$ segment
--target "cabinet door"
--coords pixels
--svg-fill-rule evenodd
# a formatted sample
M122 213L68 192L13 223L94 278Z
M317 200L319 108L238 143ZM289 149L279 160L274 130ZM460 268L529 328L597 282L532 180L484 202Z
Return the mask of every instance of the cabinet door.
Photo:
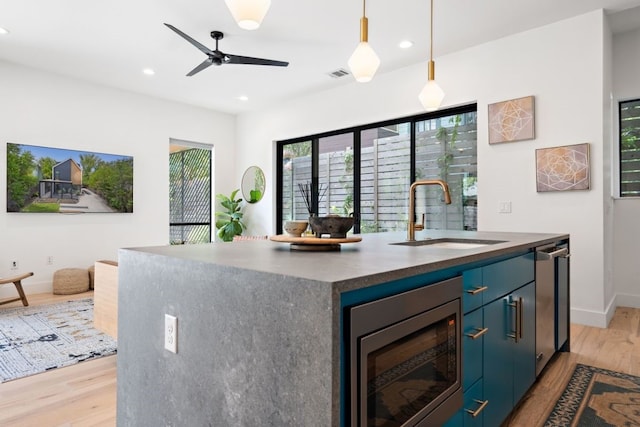
M486 289L483 285L483 279L482 268L477 268L463 272L463 286L462 307L465 314L482 306L483 304L483 294Z
M521 332L517 343L513 339L513 363L514 367L513 390L513 404L515 405L524 395L535 380L536 375L535 370L536 366L535 351L536 318L535 295L535 282L533 282L513 292L511 296L512 302L519 301L520 307L521 325L519 329Z
M483 315L482 309L479 309L465 315L463 319L462 355L463 391L467 391L476 381L482 377L483 361L483 337L487 330L484 328Z
M483 267L483 285L488 287L483 296L485 303L506 295L518 288L529 283L534 280L535 272L535 253L531 252L524 255L512 258Z
M484 399L490 401L484 411L484 422L486 426L499 426L511 411L513 406L513 341L509 336L512 332L514 311L510 305L510 295L496 300L484 306L483 310L484 318L484 324L488 331L484 336L483 380L484 384Z
M488 407L488 403L483 398L483 380L481 379L471 387L468 391L464 393L462 413L464 427L480 427L484 426L484 411Z
M481 378L464 393L462 408L451 418L444 425L444 427L480 427L484 426L484 411L488 407L488 403L483 398L483 382Z

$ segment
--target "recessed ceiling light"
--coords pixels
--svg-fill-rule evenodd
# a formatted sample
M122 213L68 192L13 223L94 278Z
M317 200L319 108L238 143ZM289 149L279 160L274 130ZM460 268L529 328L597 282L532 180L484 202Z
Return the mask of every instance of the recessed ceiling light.
M155 73L155 71L154 70L149 68L145 68L143 71L144 74L147 75L154 75Z
M413 46L413 42L409 40L404 40L400 42L398 46L403 49L405 49L409 48Z
M9 31L7 29L0 27L0 35L4 35L9 34Z
M245 95L240 95L242 96L238 96L237 100L238 99L241 101L248 101L249 97Z

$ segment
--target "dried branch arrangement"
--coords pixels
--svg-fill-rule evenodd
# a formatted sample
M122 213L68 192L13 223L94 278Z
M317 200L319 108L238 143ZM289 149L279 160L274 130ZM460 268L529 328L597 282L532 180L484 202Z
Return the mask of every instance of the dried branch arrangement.
M313 190L312 185L309 181L306 184L298 183L298 188L301 195L304 201L308 211L311 216L313 213L313 204L312 200ZM325 195L328 187L326 184L319 184L318 199L318 203L320 203Z

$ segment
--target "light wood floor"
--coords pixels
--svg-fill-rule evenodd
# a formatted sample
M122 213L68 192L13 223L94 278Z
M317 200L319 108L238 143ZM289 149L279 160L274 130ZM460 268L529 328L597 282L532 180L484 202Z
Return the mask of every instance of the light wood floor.
M575 325L571 325L571 353L560 353L545 370L539 379L529 391L521 403L518 409L504 425L510 427L534 427L543 425L548 414L563 391L577 362L584 364L634 375L640 376L640 309L618 307L608 328L604 329Z
M48 372L0 384L0 426L7 427L106 426L116 426L116 356L114 355L58 369ZM28 295L29 305L33 306L89 297L93 297L93 292L71 295L54 295L48 294ZM19 302L1 306L0 310L6 307L19 307L23 305Z
M109 356L21 379L0 384L0 427L116 426L116 356ZM581 363L640 376L640 310L619 307L608 329L595 328L578 325L571 325L571 353L563 353L554 359L537 382L528 393L519 408L504 425L510 427L530 427L542 425L568 380L576 363ZM74 298L83 298L93 295L89 292L72 296L28 295L30 305L47 304ZM20 306L19 302L2 307Z

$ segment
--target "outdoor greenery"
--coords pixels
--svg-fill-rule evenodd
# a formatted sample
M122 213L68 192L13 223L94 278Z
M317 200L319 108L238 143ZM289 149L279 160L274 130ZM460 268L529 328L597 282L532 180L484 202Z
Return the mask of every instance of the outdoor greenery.
M228 196L221 194L216 194L216 199L225 210L216 212L216 228L218 229L217 234L219 238L226 242L233 241L234 236L241 235L245 227L244 223L242 222L243 214L241 211L242 207L242 198L235 198L240 189L236 189Z
M59 212L60 204L56 202L47 203L43 203L33 202L23 208L22 212L37 213L54 213Z
M19 146L12 144L7 144L7 190L8 194L7 203L7 209L10 211L18 211L24 207L29 201L34 189L38 182L37 178L33 175L34 161L33 155L29 152L22 152Z
M56 160L50 157L43 157L38 160L37 164L38 170L42 179L51 179L53 178L52 174L53 168L56 164Z
M87 181L83 181L84 185L102 197L108 205L119 212L133 212L133 159L124 159L111 162L104 162L100 161L94 171L88 175Z
M83 181L84 183L88 182L91 176L103 162L96 154L90 153L82 154L79 156L83 174L82 175Z

